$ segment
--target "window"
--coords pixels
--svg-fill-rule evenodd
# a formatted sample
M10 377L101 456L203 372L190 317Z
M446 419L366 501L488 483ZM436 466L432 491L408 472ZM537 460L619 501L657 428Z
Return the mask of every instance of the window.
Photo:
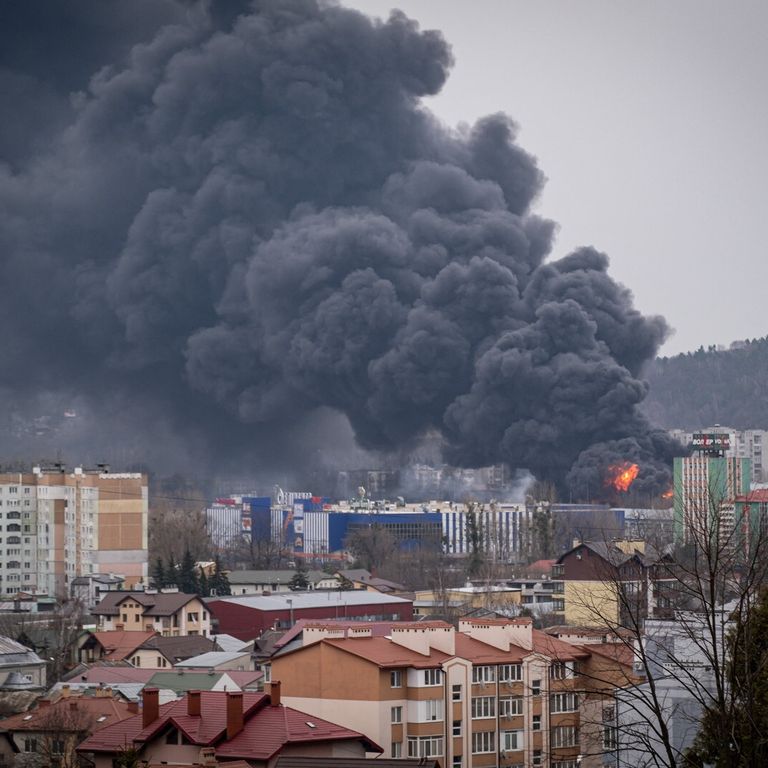
M53 738L50 743L51 753L55 755L62 755L65 750L65 743L63 739Z
M541 679L535 679L531 681L531 696L539 696L541 692Z
M394 670L390 672L390 683L392 688L398 688L402 687L402 672L399 670Z
M580 763L575 759L570 760L556 761L552 763L552 768L579 768Z
M462 733L462 720L453 720L452 733L454 737L460 737Z
M473 666L472 671L472 683L490 683L495 682L496 670L494 666L486 665L484 666Z
M603 747L606 750L613 750L617 749L617 727L610 725L604 725L602 733Z
M194 623L198 622L199 618L199 613L197 612L188 612L187 615L187 620Z
M455 685L452 685L452 701L462 701L462 687L459 683Z
M24 738L24 752L37 752L37 738Z
M532 715L532 731L541 731L541 715Z
M553 713L572 712L578 710L578 694L572 692L562 693L550 695L550 711Z
M391 723L396 724L402 723L402 706L395 706L391 708Z
M402 742L392 742L391 749L391 758L402 758Z
M435 699L433 700L427 700L424 702L425 720L428 721L432 721L443 720L443 699Z
M408 737L408 757L431 757L442 756L443 752L443 738L440 736L426 736L422 737Z
M522 729L518 729L516 730L510 730L502 731L500 739L501 738L502 749L506 751L515 751L524 749L524 733Z
M557 679L564 679L567 675L567 668L565 662L553 662L549 669L549 674L550 678Z
M495 707L496 701L495 697L488 696L486 697L473 697L471 706L473 719L490 718L495 716Z
M533 753L532 766L538 766L542 765L542 750L534 750Z
M485 732L477 732L472 734L472 753L486 753L495 751L495 732L491 731Z
M499 697L499 713L501 717L507 717L519 715L522 715L523 711L523 697Z
M578 736L578 729L574 726L571 725L567 726L557 726L552 729L552 747L557 748L561 748L577 746Z
M436 686L442 684L442 670L438 669L428 669L424 671L424 686Z
M499 678L500 682L509 682L520 681L522 678L522 664L511 664L507 665L499 665Z
M271 665L264 665L263 668L264 682L266 683L271 682Z
M452 768L461 768L462 764L462 756L460 755L454 755L453 758L452 764Z

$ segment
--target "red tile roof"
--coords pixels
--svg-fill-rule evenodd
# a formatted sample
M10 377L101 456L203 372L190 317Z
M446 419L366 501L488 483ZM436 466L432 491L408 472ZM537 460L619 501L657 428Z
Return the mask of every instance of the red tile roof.
M277 649L282 647L301 634L305 628L336 630L341 629L346 630L364 628L371 631L372 636L384 636L388 634L392 627L402 623L393 621L373 621L375 622L330 619L326 620L310 619L298 619L295 624L278 639L273 646Z
M91 722L94 730L135 717L135 709L131 713L128 703L114 699L109 696L67 696L47 705L38 705L36 709L14 715L0 720L0 732L6 732L30 730L37 731L53 716L57 717L57 727L66 730L67 713L84 713L87 718L70 721L79 729L86 722ZM103 716L104 720L99 721Z
M450 659L451 655L432 649L429 657L393 642L387 638L381 637L367 637L369 638L323 639L323 643L336 647L343 651L369 660L383 668L398 667L437 668L444 661Z
M244 729L230 740L226 739L226 692L201 691L201 716L189 716L187 698L161 705L159 718L143 729L142 714L98 731L81 744L77 751L109 753L115 752L131 742L139 747L171 724L182 731L188 740L199 746L214 746L217 757L267 760L288 744L317 742L359 740L365 745L366 751L381 752L381 748L362 734L285 706L273 707L269 705L269 696L259 693L242 693Z
M110 661L124 660L148 640L156 635L155 631L126 631L117 630L113 631L96 632L92 635L105 651L103 658Z
M752 503L768 503L768 489L758 489L750 491L747 495L739 496L735 500L739 502Z

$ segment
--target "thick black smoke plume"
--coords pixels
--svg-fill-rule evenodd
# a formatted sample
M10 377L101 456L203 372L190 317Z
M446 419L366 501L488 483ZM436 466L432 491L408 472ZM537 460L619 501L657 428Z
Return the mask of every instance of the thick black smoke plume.
M642 317L633 307L630 293L607 276L608 258L589 247L547 263L555 226L529 212L544 180L533 158L515 143L515 123L498 113L459 133L439 124L419 100L440 91L452 62L450 49L438 32L423 32L400 12L383 22L317 0L201 4L168 0L71 0L47 3L6 0L0 12L0 88L4 116L0 136L0 247L2 254L2 382L8 403L42 394L83 400L108 439L122 442L129 423L151 449L156 434L178 438L160 443L173 453L182 445L219 458L252 452L279 462L302 460L301 446L323 446L297 428L321 408L346 415L361 446L389 452L436 428L444 436L446 458L466 467L501 461L561 480L582 451L595 444L618 455L637 444L655 473L667 457L637 407L647 392L639 374L667 333L663 319Z

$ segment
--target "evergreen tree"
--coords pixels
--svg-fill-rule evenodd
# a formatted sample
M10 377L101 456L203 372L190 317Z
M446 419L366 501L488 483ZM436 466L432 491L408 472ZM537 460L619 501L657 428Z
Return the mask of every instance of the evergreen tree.
M180 591L189 594L196 594L199 590L199 583L195 561L189 549L187 549L184 554L179 570L178 587Z
M211 593L211 589L209 580L205 572L205 570L201 569L198 581L198 590L200 595L204 597L208 597Z
M309 583L306 566L302 560L298 560L296 571L290 581L289 586L292 591L304 591L308 589Z
M179 567L176 563L172 554L169 559L167 568L165 572L165 578L162 586L169 587L177 586L179 579Z
M219 554L214 557L214 571L208 582L208 589L210 594L214 594L218 596L227 595L231 595L231 589L226 572L222 569Z
M151 574L152 581L155 588L159 589L166 585L166 572L162 558L158 557L155 561Z

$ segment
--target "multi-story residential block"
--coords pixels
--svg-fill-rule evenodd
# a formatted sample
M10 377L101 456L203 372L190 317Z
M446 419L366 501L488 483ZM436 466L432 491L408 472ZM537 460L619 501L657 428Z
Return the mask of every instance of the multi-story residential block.
M91 612L97 619L99 631L123 630L130 631L136 630L159 633L165 637L176 637L186 635L201 635L207 637L211 634L211 621L208 608L198 595L176 592L148 591L114 591L104 594L101 601Z
M729 456L729 435L722 433L696 433L692 439L694 454L688 457L675 457L674 462L674 515L675 537L677 541L687 543L709 537L716 527L722 540L729 541L739 523L736 519L736 499L749 493L751 472L750 459Z
M728 439L728 445L724 452L725 457L733 459L749 459L751 463L751 472L748 478L755 483L760 483L768 481L768 463L764 464L763 459L763 449L768 454L768 431L757 429L738 430L733 428L716 424L716 425L692 432L678 429L670 430L670 435L686 445L692 445L696 448L695 441L696 435L707 434L725 435Z
M383 746L388 756L438 758L441 765L454 767L513 766L556 768L574 768L582 753L580 698L587 685L578 665L589 661L591 652L534 630L530 619L460 621L458 630L441 621L393 624L387 637L374 635L369 627L335 626L331 623L303 626L302 646L276 654L264 671L271 680L280 681L285 702L321 717L333 716L338 722L362 732Z
M31 473L0 473L0 523L3 529L0 539L0 589L3 594L14 594L21 591L69 597L71 583L75 578L101 572L120 572L129 587L146 580L148 556L147 547L148 493L146 475L135 473L112 473L101 467L93 471L76 468L70 474L58 467L52 470L35 467Z

